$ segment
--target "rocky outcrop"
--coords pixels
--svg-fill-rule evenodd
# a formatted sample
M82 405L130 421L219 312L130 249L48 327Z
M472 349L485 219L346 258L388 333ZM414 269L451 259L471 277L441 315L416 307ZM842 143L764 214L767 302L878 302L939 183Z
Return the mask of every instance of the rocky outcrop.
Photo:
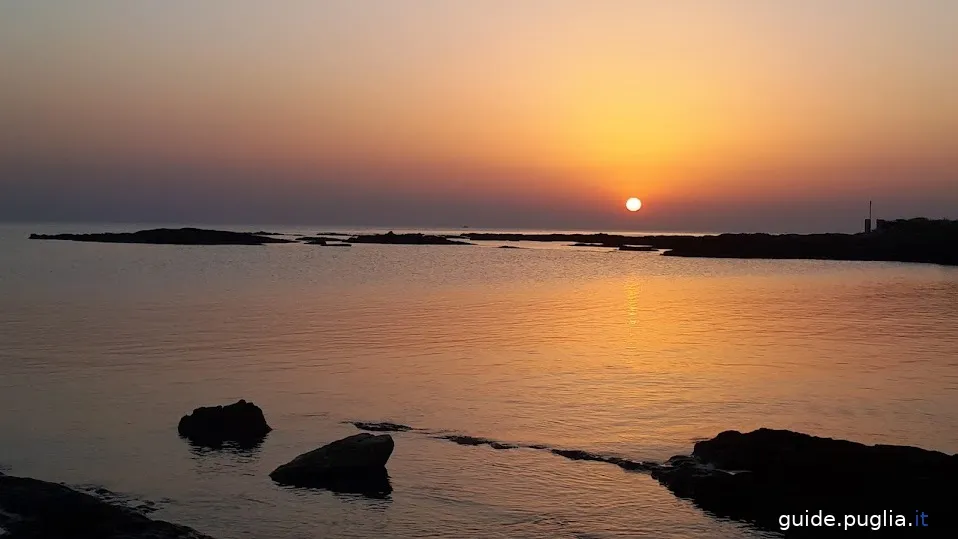
M0 526L6 533L0 535L5 539L37 539L46 538L69 539L212 539L188 527L151 519L134 510L105 502L91 495L76 491L63 485L27 478L16 477L0 474Z
M245 448L259 444L272 429L267 423L261 409L253 403L241 400L233 404L224 406L201 407L196 409L190 414L182 417L178 426L178 431L181 436L196 444L211 447L219 447L228 441Z
M161 228L128 233L59 234L52 235L38 234L31 234L29 239L52 240L62 240L84 242L124 243L154 244L191 245L261 245L269 243L292 243L292 240L252 233L189 228L171 229Z
M300 455L288 463L280 466L271 473L270 477L278 483L291 486L324 488L335 491L360 493L370 495L388 494L391 490L387 471L385 466L394 449L394 441L389 434L376 435L365 433L360 433L331 443L309 452Z
M958 478L958 457L912 447L881 445L870 446L854 442L824 438L783 430L760 429L749 433L726 431L709 440L696 443L691 456L677 456L652 471L652 476L678 496L692 500L698 506L719 516L754 522L763 528L779 530L781 515L804 515L806 510L837 515L902 515L912 523L917 513L926 513L928 529L935 533L954 529L954 499L941 493L952 492ZM820 528L804 528L810 536L823 536L828 531ZM790 535L802 534L803 528L791 526Z

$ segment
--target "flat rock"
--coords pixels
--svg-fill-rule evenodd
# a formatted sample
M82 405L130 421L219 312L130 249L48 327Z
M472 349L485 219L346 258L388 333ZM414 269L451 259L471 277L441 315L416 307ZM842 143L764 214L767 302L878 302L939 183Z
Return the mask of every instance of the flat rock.
M213 447L218 447L227 442L233 442L242 447L253 446L261 442L272 429L266 422L262 409L250 402L240 400L233 404L223 406L201 407L196 409L190 414L182 417L178 425L178 431L181 436L198 445Z
M391 436L387 434L375 435L367 433L360 433L331 443L298 456L290 462L276 468L269 476L279 484L301 487L316 487L342 492L353 492L371 495L388 494L391 490L385 466L394 449L394 442Z
M0 529L6 530L5 539L212 539L189 527L151 519L137 511L105 502L92 495L79 492L63 485L43 481L0 474Z

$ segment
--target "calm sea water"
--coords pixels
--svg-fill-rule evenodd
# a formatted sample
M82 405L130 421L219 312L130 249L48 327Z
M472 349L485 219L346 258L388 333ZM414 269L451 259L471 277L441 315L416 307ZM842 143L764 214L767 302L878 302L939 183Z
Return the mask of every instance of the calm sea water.
M428 429L654 460L689 451L694 442L726 429L785 428L873 443L909 444L952 453L958 451L958 269L926 265L808 261L759 261L688 259L537 244L525 250L472 247L358 245L347 249L299 245L252 247L183 247L28 241L28 232L84 232L104 226L0 226L0 465L16 474L110 489L136 500L156 502L156 517L190 525L220 538L456 537L465 538L759 537L745 525L717 519L674 497L649 477L604 464L570 461L543 451L464 447L417 432L395 434L396 449L388 466L394 492L386 500L278 487L266 476L274 467L305 451L357 431L346 420L389 420ZM275 430L259 449L247 452L197 451L176 436L177 419L196 406L231 402L242 397L261 405Z

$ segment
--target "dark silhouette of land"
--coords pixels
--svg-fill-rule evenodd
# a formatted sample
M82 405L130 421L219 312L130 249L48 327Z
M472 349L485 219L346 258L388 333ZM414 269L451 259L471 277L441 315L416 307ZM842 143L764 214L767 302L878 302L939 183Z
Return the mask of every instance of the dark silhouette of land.
M436 235L430 235L419 233L405 233L397 234L391 231L384 234L375 234L359 235L351 237L345 241L352 243L391 244L418 245L473 245L465 241L459 241L446 236Z
M31 234L29 238L94 242L193 245L254 245L303 242L314 245L343 246L351 244L440 245L474 245L478 241L503 241L562 242L584 247L605 247L628 251L646 251L663 250L664 256L754 259L803 259L932 263L958 266L958 221L917 218L892 221L878 220L876 230L870 233L848 234L835 233L817 234L769 234L763 233L707 235L703 236L663 235L634 236L599 233L590 234L576 233L531 234L517 233L465 233L461 235L434 235L419 233L360 234L348 237L338 234L299 237L296 241L256 233L209 230L193 228L146 230L130 233L60 234L53 235Z
M633 246L645 245L655 249L663 249L666 256L759 259L804 259L915 262L958 265L958 221L918 219L878 221L876 230L867 234L788 234L776 235L760 233L750 234L726 234L699 236L656 235L646 236L613 235L604 233L590 234L573 233L569 234L474 233L463 234L473 241L508 241L575 242L577 246L600 246L619 249L636 250Z
M187 228L173 229L161 228L128 233L59 234L52 235L38 234L31 234L29 239L52 240L61 240L85 242L124 243L153 244L190 245L260 245L272 243L294 243L291 240L246 232L240 232Z

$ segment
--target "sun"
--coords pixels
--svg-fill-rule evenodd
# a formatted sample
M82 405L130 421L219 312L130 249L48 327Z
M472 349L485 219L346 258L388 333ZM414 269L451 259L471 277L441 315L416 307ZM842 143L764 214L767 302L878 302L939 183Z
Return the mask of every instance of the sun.
M638 211L642 207L642 203L640 199L633 197L628 199L626 203L626 207L629 211L634 212Z

